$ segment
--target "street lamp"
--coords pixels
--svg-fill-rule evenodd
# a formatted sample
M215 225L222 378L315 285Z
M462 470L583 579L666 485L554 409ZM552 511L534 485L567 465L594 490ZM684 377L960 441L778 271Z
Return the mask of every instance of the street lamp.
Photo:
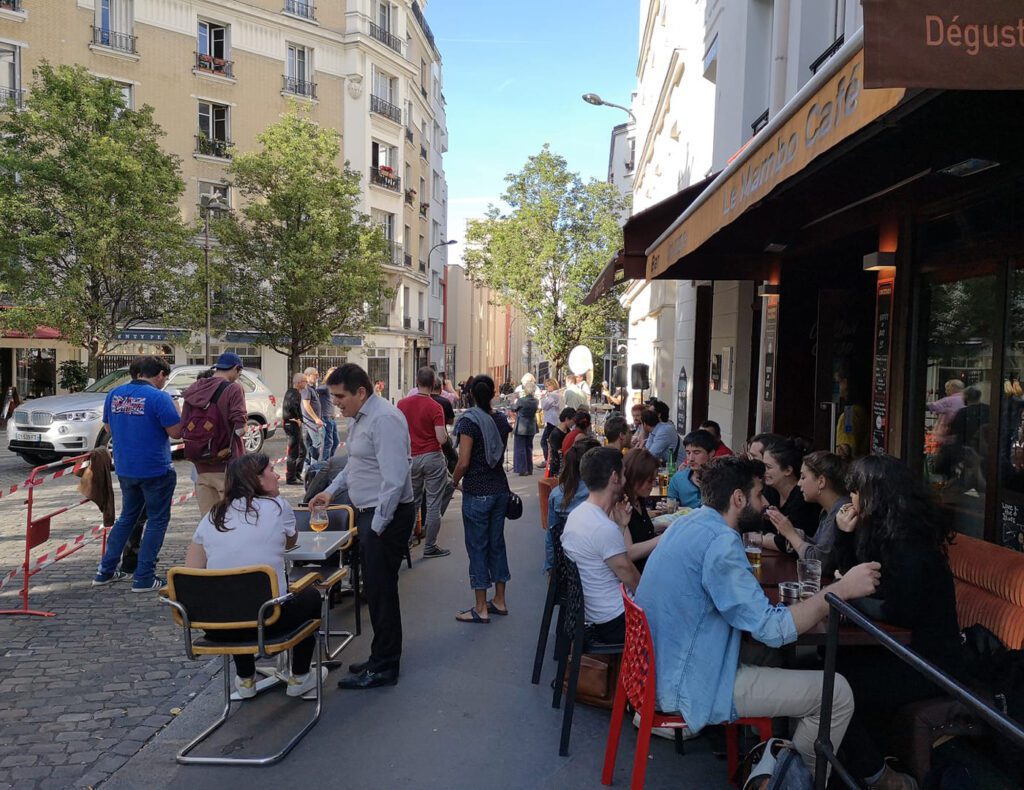
M636 118L632 111L627 107L604 100L598 94L592 93L585 93L581 98L586 102L595 106L608 106L623 110L628 114L632 122L636 124Z
M206 364L212 364L210 360L211 312L210 264L209 260L210 250L209 219L210 211L225 210L231 208L219 195L203 194L200 198L200 208L204 223L205 307L205 330L204 357Z

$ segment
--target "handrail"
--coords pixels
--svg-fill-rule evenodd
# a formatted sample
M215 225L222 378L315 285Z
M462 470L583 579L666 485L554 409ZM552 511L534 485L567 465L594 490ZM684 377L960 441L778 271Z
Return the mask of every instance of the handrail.
M861 629L898 658L964 704L1019 748L1024 748L1024 728L923 657L896 641L855 608L831 593L827 593L825 598L830 607L827 636L820 725L814 751L821 758L816 763L815 782L816 790L825 790L827 770L826 762L832 766L849 788L857 788L861 785L849 774L836 757L831 740L832 703L835 677L839 627L841 615Z

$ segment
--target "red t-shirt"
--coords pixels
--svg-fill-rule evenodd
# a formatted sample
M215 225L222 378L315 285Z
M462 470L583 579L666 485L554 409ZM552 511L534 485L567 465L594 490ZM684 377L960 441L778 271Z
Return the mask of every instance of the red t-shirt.
M724 444L720 442L718 446L712 456L712 457L733 456L733 451Z
M428 395L416 394L403 398L398 402L397 407L404 415L408 424L411 443L411 456L417 456L432 452L439 452L440 448L434 428L436 426L445 427L443 408Z
M582 432L577 428L573 428L566 436L561 448L563 458L567 452L571 449L577 438Z

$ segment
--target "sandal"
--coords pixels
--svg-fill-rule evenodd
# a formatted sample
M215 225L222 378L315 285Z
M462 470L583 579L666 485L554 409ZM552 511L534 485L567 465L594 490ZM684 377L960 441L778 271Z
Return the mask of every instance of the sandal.
M507 609L500 609L496 607L492 601L487 601L487 609L490 614L495 615L503 616L507 616L509 613Z
M470 624L490 624L490 618L484 618L479 615L474 608L470 608L459 613L455 618L458 622ZM467 619L461 616L468 614L472 617Z

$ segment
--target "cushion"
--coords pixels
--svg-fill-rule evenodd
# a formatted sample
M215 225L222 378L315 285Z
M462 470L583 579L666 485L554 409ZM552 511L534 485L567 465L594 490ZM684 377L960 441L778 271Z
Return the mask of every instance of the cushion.
M955 577L1019 607L1024 607L1024 554L968 536L959 535L949 549L950 566ZM1024 611L1018 614L1024 618Z
M955 581L958 617L961 628L966 628L975 624L980 624L992 631L1009 649L1021 649L1024 645L1024 609L997 596L988 591L957 578Z

